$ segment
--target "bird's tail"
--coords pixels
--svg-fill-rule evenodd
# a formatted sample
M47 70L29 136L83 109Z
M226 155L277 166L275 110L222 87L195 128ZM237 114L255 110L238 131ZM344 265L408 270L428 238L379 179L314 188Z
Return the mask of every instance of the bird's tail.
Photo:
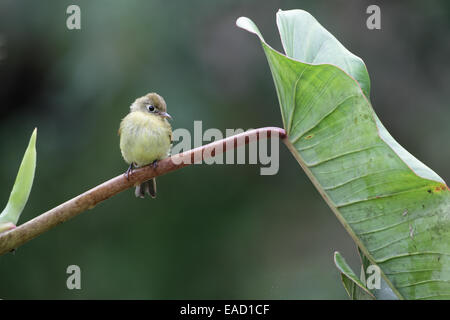
M145 193L148 193L152 198L156 198L156 178L151 178L153 179L148 180L137 186L136 185L135 193L136 197L145 198Z

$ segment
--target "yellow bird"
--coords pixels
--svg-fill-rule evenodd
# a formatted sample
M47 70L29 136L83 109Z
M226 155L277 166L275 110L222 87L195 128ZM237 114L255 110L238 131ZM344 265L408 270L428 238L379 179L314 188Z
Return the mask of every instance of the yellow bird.
M166 158L170 153L172 138L172 129L167 119L171 119L171 117L167 112L167 107L164 99L156 93L150 93L135 100L131 106L129 114L121 121L119 130L120 140L120 147L123 158L130 165L126 173L127 179L134 169L140 167L151 164L156 167L157 161ZM136 187L135 193L136 197L144 198L146 191L151 197L156 198L156 179L154 178Z

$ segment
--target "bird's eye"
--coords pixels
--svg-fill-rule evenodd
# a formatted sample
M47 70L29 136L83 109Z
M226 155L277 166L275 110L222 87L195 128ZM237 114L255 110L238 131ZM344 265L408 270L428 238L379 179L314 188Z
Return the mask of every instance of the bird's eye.
M155 109L156 108L152 105L148 105L147 108L149 112L153 112Z

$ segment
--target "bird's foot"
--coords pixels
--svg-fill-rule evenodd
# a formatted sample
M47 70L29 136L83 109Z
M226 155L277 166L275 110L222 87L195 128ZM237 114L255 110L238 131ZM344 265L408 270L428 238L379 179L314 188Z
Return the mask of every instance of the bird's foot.
M154 169L156 169L158 166L158 160L154 160L156 161L154 161L149 165Z
M131 163L124 175L125 175L125 176L127 179L128 181L130 176L131 175L133 174L134 167L133 163Z

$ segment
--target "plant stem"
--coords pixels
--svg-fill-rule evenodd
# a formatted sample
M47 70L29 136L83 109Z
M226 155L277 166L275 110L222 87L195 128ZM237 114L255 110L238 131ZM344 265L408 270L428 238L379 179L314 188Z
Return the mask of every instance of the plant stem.
M0 255L11 251L56 226L74 217L88 209L92 209L99 203L119 193L154 177L160 176L189 165L220 154L230 149L234 149L240 146L247 144L251 141L256 141L262 138L278 137L284 140L286 137L285 130L277 127L266 127L247 131L243 133L220 140L211 143L170 157L159 161L157 167L147 166L134 170L132 175L130 175L129 180L122 174L103 183L73 198L50 210L13 229L0 234Z

